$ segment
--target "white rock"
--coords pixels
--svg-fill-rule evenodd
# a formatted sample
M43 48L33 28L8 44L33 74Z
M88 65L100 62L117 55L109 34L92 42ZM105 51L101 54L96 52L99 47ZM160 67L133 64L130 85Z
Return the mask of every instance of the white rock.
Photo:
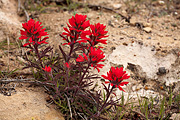
M158 5L164 5L165 3L165 2L161 0L157 2L160 4Z
M157 70L160 66L164 66L164 67L169 69L171 66L176 60L177 59L175 55L173 54L169 54L165 57L161 56L161 57L156 56L156 51L151 51L153 47L143 45L139 45L139 43L136 43L136 42L132 44L127 46L121 45L116 47L116 49L106 58L108 61L105 65L101 70L100 74L106 74L111 66L110 63L111 62L115 64L120 64L120 63L125 67L123 68L127 68L128 63L132 63L136 65L138 65L142 67L142 69L141 71L146 73L147 76L145 77L148 79L156 79L157 77ZM166 82L167 80L167 78L161 78L163 82ZM169 77L168 81L175 77L172 75L171 79ZM133 56L136 55L136 57ZM177 79L176 79L177 81L179 80ZM122 35L122 30L121 33ZM119 52L120 51L122 52Z
M178 15L178 13L176 12L174 12L174 15Z
M120 22L116 19L115 22L118 23Z
M172 116L170 118L170 120L180 120L180 113L176 113L172 114Z
M124 10L122 10L122 14L125 15L128 13Z
M122 5L120 4L113 4L114 9L120 9Z

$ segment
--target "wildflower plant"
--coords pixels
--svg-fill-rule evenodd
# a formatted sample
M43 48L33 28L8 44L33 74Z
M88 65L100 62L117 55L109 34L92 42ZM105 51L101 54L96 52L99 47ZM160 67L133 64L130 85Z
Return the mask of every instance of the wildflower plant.
M27 62L26 66L23 68L31 68L40 75L39 80L44 80L44 84L49 87L52 93L54 102L59 105L61 110L67 119L71 118L72 119L87 119L91 118L96 119L107 119L102 116L104 112L110 110L114 106L118 106L118 102L120 98L116 100L112 99L113 90L117 88L122 91L125 91L120 87L129 83L123 80L130 78L122 68L116 68L112 67L108 73L107 71L107 76L103 75L101 76L108 81L106 81L107 87L103 82L104 89L107 96L103 96L101 90L96 91L88 90L93 84L100 76L91 73L91 69L94 69L100 72L100 69L104 66L103 62L105 61L105 55L100 44L107 44L106 38L108 37L105 25L98 23L93 25L87 20L87 16L85 15L76 14L76 15L69 19L68 28L64 27L64 32L60 34L60 35L65 42L62 47L59 44L59 49L62 54L61 55L57 55L53 53L53 48L49 46L47 42L48 36L40 22L31 19L27 22L22 24L24 30L21 30L21 37L18 39L25 39L26 43L21 46L27 48L31 54L24 57ZM69 51L64 51L63 48L64 44L69 46ZM43 44L47 44L46 47L39 48ZM98 45L100 47L95 47Z

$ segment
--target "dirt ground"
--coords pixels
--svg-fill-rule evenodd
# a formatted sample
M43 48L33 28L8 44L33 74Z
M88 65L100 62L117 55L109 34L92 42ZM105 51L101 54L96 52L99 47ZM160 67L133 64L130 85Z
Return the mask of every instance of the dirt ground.
M14 91L10 91L12 92L11 96L6 96L2 94L0 94L1 107L0 110L0 120L64 120L64 119L61 114L56 108L55 110L55 105L50 104L52 103L47 103L47 101L46 100L50 97L43 91L45 91L43 88L39 87L28 87L31 85L25 84L15 84L18 86L16 86Z
M107 45L102 45L106 56L106 65L99 74L105 74L109 70L110 66L114 66L123 65L131 76L130 83L124 90L131 92L132 96L137 93L145 96L158 94L163 95L168 94L162 90L160 86L167 87L173 84L174 88L174 92L178 92L180 84L180 62L179 58L180 52L180 2L176 0L172 3L167 3L168 1L159 2L158 0L151 3L149 2L139 2L135 7L135 2L126 0L121 1L119 0L84 0L74 1L84 4L90 4L96 6L92 9L87 7L81 7L73 11L66 11L59 9L62 7L56 7L57 1L55 2L41 4L41 8L39 11L27 10L29 16L38 20L45 26L49 35L49 43L54 46L55 52L59 53L58 46L64 42L58 35L63 32L63 27L66 27L69 18L76 13L88 15L87 16L91 23L103 23L107 28L109 37L108 37ZM47 95L42 87L29 87L25 84L19 84L15 87L16 92L10 96L5 96L0 93L0 106L4 106L0 108L0 120L63 120L58 110L55 110L56 107L52 105L47 105L46 100ZM0 68L1 72L11 71L22 67L24 60L19 56L25 51L18 47L21 25L21 23L26 21L27 15L20 13L24 10L18 11L18 2L15 0L0 0ZM166 67L166 73L162 75L157 74L160 67ZM122 15L126 17L131 16L130 21L128 22L120 16ZM137 71L133 71L127 67L132 67L134 64ZM19 71L19 73L30 73L30 70ZM3 75L0 78L3 79L13 76ZM37 8L37 3L33 5ZM146 86L149 90L144 90ZM101 5L105 7L100 9ZM110 7L111 10L105 9ZM30 8L31 6L26 5Z

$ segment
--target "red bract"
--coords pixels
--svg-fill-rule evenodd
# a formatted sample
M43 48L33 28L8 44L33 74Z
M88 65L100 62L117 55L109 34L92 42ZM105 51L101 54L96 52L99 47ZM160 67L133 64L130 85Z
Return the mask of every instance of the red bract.
M88 57L84 52L83 55L84 56L83 58L80 54L79 56L76 60L77 62L81 62L88 61L88 59L91 64L91 67L94 67L95 70L95 67L98 71L99 73L100 71L99 67L100 68L101 68L105 65L101 64L98 63L101 62L105 61L104 58L105 56L102 50L91 47L90 50L89 55L88 53Z
M78 62L84 62L85 60L88 61L87 55L84 53L83 54L84 57L83 58L80 54L79 57L75 60Z
M84 40L78 40L79 38L79 34L82 34L80 33L86 29L86 28L90 26L89 20L86 20L87 16L86 15L82 15L76 14L74 17L73 15L71 19L69 19L69 24L67 24L69 28L70 29L64 28L65 32L64 32L60 35L64 38L62 39L67 41L68 42L63 44L63 45L67 44L69 45L73 44L77 42L79 43L83 42L85 43L88 41ZM69 39L70 37L70 41Z
M112 85L110 86L118 87L120 91L121 90L125 92L122 88L121 86L125 86L123 85L130 83L128 82L121 82L124 80L129 78L131 77L127 75L126 72L127 71L123 71L123 67L120 68L116 67L118 68L112 67L111 68L109 72L107 72L107 76L103 75L101 76L105 79L106 79L110 80L105 82L105 83L109 83Z
M75 17L73 15L71 19L69 19L69 24L68 25L71 31L72 30L77 30L75 31L80 32L84 30L88 27L90 26L89 20L86 20L87 16L86 15L82 15L76 14Z
M107 35L106 35L108 31L105 31L106 26L102 24L98 23L94 25L90 25L90 30L86 31L83 31L81 35L81 39L86 40L92 45L90 46L93 46L99 43L106 44L107 44L106 41L108 40L103 39L101 39L109 36ZM90 37L85 37L88 36Z
M47 28L42 29L43 26L40 25L43 23L39 23L39 21L36 22L35 20L31 19L27 22L22 24L22 25L24 29L24 32L23 30L19 30L21 31L21 37L18 38L21 39L29 39L29 42L23 45L24 46L30 45L31 42L33 45L37 43L37 44L41 44L43 43L47 44L46 39L50 38L49 37L45 37L45 38L41 40L41 37L44 36L48 35L46 31L45 33L45 29Z
M68 68L70 68L70 65L66 62L65 64L64 62L64 66Z
M102 62L106 60L103 59L105 56L102 50L91 47L90 50L89 56L92 62L91 66L97 69L99 73L100 70L98 69L101 68L105 65L102 64L99 64L99 62Z
M42 68L44 71L49 72L51 71L51 67L49 66L47 67L46 65L45 68Z

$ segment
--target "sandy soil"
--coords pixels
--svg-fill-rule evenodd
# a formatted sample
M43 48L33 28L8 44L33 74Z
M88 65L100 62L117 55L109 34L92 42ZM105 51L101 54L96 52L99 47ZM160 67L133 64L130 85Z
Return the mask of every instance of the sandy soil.
M179 81L180 73L179 51L180 41L180 11L178 7L179 4L175 5L173 9L174 11L166 14L162 14L165 12L166 4L160 4L154 1L153 6L147 7L143 4L139 4L139 9L135 9L136 14L131 13L128 12L128 3L117 0L102 0L82 1L80 0L81 3L87 3L104 6L114 9L125 16L131 14L132 17L129 24L117 14L107 10L102 9L98 10L95 10L87 8L81 8L74 11L80 14L86 14L91 23L97 23L99 22L105 24L107 27L109 37L108 38L108 45L103 45L107 60L105 62L106 66L101 70L100 74L105 74L113 64L114 66L123 65L131 76L130 83L132 83L125 87L125 90L131 92L132 97L137 92L143 96L161 94L166 95L167 93L159 88L162 86L167 87L174 83L174 92L178 92L180 83ZM4 106L0 108L0 120L32 120L33 117L36 120L64 120L54 106L47 105L46 98L48 95L44 93L44 89L39 87L28 87L27 85L19 86L16 87L16 93L9 96L0 95L0 106ZM25 15L20 17L17 11L18 3L14 0L0 0L0 42L5 41L6 45L1 45L0 54L0 71L7 71L9 65L9 70L22 67L23 60L20 56L23 52L23 50L19 48L17 50L18 38L20 34L19 30L21 29L21 22L24 22L26 19ZM63 32L63 27L65 27L68 20L75 12L62 11L57 8L45 6L44 13L39 14L39 11L28 11L30 16L35 18L43 23L46 28L50 38L48 42L54 46L55 52L59 53L58 46L64 42L58 35ZM166 67L167 73L161 76L157 75L158 69L160 67ZM137 72L133 72L127 68L129 62L137 67ZM6 40L10 41L9 48ZM143 25L139 29L138 24ZM30 73L27 69L24 73ZM135 79L138 75L139 79ZM148 89L144 90L148 85ZM53 6L56 3L52 3ZM148 27L148 30L144 29ZM6 76L1 76L2 78ZM146 80L144 84L144 79Z
M0 111L0 120L64 120L64 119L61 114L56 108L55 110L56 107L50 103L49 103L46 101L49 97L49 95L45 93L45 90L41 87L30 87L30 85L26 84L15 84L18 86L16 86L14 91L10 91L12 92L11 96L6 96L2 94L0 94L0 102L1 100L0 106L1 104Z

